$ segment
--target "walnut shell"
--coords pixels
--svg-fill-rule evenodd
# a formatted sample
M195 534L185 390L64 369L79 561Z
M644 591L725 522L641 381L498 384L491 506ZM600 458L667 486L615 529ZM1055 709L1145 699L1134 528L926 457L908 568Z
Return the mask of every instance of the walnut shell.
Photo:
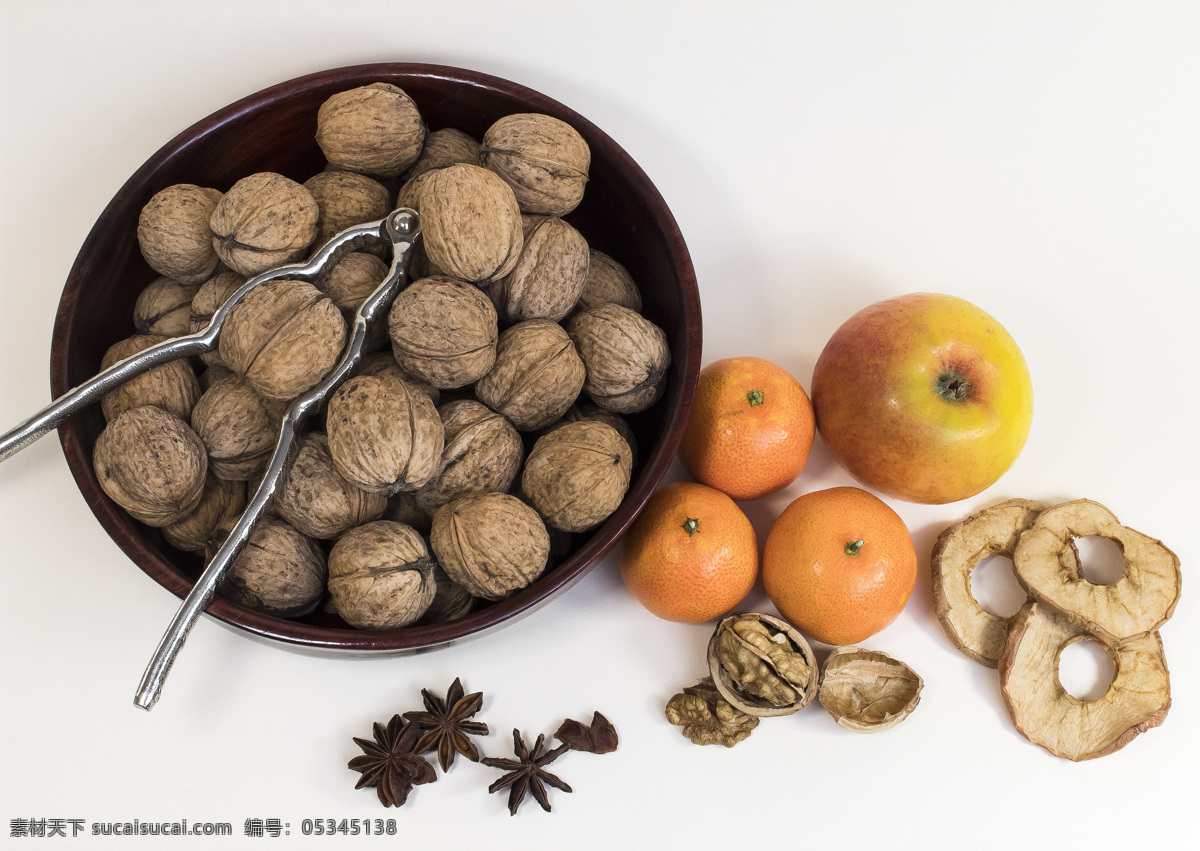
M458 129L446 128L428 133L424 147L418 160L406 173L405 178L409 181L427 172L460 163L478 165L479 155L481 146L479 141Z
M247 496L245 482L219 479L209 473L206 480L200 502L192 512L177 522L162 528L162 533L167 542L178 549L189 552L203 553L210 539L219 526L231 518L235 522L245 507Z
M391 494L401 490L416 490L433 477L443 448L443 426L435 408L427 396L414 386L389 375L354 377L341 386L328 401L326 423L329 445L335 468L343 477L366 490Z
M910 715L919 702L923 681L909 666L883 653L851 647L837 647L827 658L821 673L818 700L834 718L837 724L844 729L862 733L878 732L893 728Z
M267 515L254 528L244 550L233 562L219 586L220 593L228 599L247 608L284 618L300 617L313 611L324 594L327 574L324 554L315 543L281 519ZM232 529L237 519L232 519L220 525L205 553L211 560Z
M474 596L489 600L499 600L531 584L545 570L549 552L549 539L545 526L534 510L517 498L506 494L490 493L461 497L442 506L434 515L430 542L437 559L451 580L464 587Z
M330 297L337 308L344 312L353 312L377 289L389 272L387 265L375 255L365 252L351 252L325 271L315 283L316 287Z
M125 411L109 423L97 439L93 453L93 467L100 485L107 495L136 519L150 526L166 526L182 520L199 504L204 490L207 461L203 443L186 423L169 413L151 406L142 406Z
M194 333L207 328L217 310L246 282L247 278L235 272L226 270L203 283L196 292L189 309L188 332ZM224 365L216 348L199 356L209 366Z
M535 431L552 423L565 413L578 396L586 376L585 368L573 342L560 326L548 320L534 319L514 325L499 335L496 362L490 371L475 384L475 391L478 399L508 418L519 431Z
M389 313L388 328L395 360L404 371L437 388L450 389L465 386L483 377L495 364L498 336L497 316L492 304L475 286L447 277L440 276L418 280L396 296Z
M441 566L435 563L433 572L436 586L436 593L429 607L417 623L421 625L446 623L465 616L474 609L478 598L472 596L466 588L453 581Z
M767 614L744 612L721 618L708 644L708 664L714 685L724 699L741 712L761 717L770 717L792 714L803 708L817 696L819 678L816 657L804 636L784 620Z
M208 451L210 471L219 479L248 481L264 473L278 441L284 408L281 404L264 399L247 383L234 374L216 381L200 398L192 412L191 425Z
M319 383L337 364L345 344L348 329L341 314L330 298L302 280L269 280L257 286L240 299L228 316L220 336L219 350L222 361L266 398L278 401L290 401Z
M523 212L563 216L574 209L581 201L588 178L590 162L590 149L581 135L565 122L547 115L526 113L506 116L493 124L483 136L480 163L500 176L511 186Z
M587 370L587 378L583 389L594 402L601 407L621 413L632 413L644 410L654 404L664 392L671 355L665 333L656 325L630 309L614 304L606 304L575 314L566 324L567 331L576 345Z
M350 171L328 171L317 174L302 184L310 192L318 207L316 244L322 244L335 234L351 226L384 218L391 209L388 190L381 183L367 176Z
M192 368L186 359L181 358L157 366L119 386L102 397L101 404L105 418L109 423L126 410L148 405L162 409L184 421L188 419L201 394L199 383ZM166 341L165 336L132 336L111 346L101 360L101 370L105 369L154 345Z
M300 259L316 237L319 209L311 193L300 184L274 172L264 172L251 175L238 181L221 199L212 213L210 224L213 233L212 244L221 260L231 269L246 276L253 276L288 262Z
M191 303L199 288L197 284L187 284L165 277L159 277L145 288L139 295L135 303L133 320L138 333L172 337L181 336L190 332L189 320Z
M217 190L188 184L178 184L164 189L153 196L140 213L137 234L140 249L149 266L159 274L186 284L199 284L211 276L217 267L219 259L214 248L210 219L223 194Z
M336 471L329 451L327 435L314 431L300 438L295 458L286 476L281 479L274 498L274 507L278 514L305 535L318 539L335 539L351 529L382 517L387 507L387 498L384 494L367 492L345 479Z
M445 444L437 471L432 479L416 493L416 504L431 512L452 499L474 493L508 491L516 477L524 455L523 443L516 429L501 415L474 400L451 401L437 410L444 426Z
M418 199L424 247L430 262L450 276L473 283L493 281L508 274L518 262L523 240L520 210L513 192L505 182L487 169L467 164L456 164L430 173L421 186Z
M605 253L592 249L590 253L588 270L583 290L576 305L577 310L584 310L608 303L618 304L639 313L642 308L642 296L632 277L624 266Z
M620 504L629 486L632 458L629 447L612 426L592 421L582 421L564 425L538 439L526 460L522 481L522 491L549 525L567 532L582 532L594 527L611 515Z
M524 244L516 266L506 277L483 287L495 305L501 321L507 324L537 318L543 318L557 321L568 315L578 300L586 280L589 258L587 242L577 230L560 218L552 216L523 216Z
M402 368L397 362L393 354L389 351L381 351L365 356L358 369L356 374L366 376L373 375L390 374L417 387L428 396L435 406L440 402L440 393L439 389L413 376Z
M427 129L413 100L399 87L383 82L376 83L338 93L327 99L318 110L316 140L327 160L334 165L352 171L384 176L397 176L416 162L424 145Z
M328 559L329 577L328 586L336 612L352 626L367 629L394 629L413 623L425 613L434 599L437 587L433 572L434 562L422 537L410 527L384 519L362 525L349 531L334 544Z

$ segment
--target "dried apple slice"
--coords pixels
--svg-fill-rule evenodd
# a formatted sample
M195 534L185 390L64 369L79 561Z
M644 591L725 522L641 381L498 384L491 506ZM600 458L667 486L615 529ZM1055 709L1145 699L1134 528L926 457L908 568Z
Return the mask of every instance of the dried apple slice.
M946 529L939 537L933 549L931 568L936 615L951 642L970 658L990 667L997 667L1014 616L1004 618L986 611L972 595L970 579L973 569L989 555L1000 555L1012 558L1021 534L1031 527L1044 506L1040 503L1022 499L1012 499L981 511Z
M1157 632L1132 640L1114 652L1115 676L1107 692L1096 701L1082 702L1064 690L1058 675L1059 657L1068 645L1092 636L1046 605L1030 599L1014 619L999 667L1003 697L1016 728L1030 741L1063 758L1078 761L1100 757L1120 749L1139 734L1164 722L1170 705L1169 675Z
M1171 616L1181 593L1180 559L1160 541L1121 525L1115 516L1101 504L1085 499L1056 505L1043 511L1020 539L1012 558L1018 580L1034 598L1060 611L1069 621L1087 631L1111 648L1154 632ZM1062 557L1074 537L1097 535L1114 540L1122 549L1126 563L1124 576L1113 585L1095 585L1084 579L1076 561Z

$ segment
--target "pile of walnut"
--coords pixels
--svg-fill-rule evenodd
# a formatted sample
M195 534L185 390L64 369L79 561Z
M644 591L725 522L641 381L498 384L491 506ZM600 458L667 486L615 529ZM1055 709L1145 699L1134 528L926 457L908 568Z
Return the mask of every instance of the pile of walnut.
M167 337L198 331L248 277L309 255L332 234L405 205L419 212L423 234L406 289L397 296L388 318L389 351L376 352L328 401L324 430L307 433L272 508L221 587L222 595L244 606L283 617L305 616L329 596L327 606L356 628L387 629L462 617L480 600L499 600L525 587L542 574L563 538L595 528L619 506L629 485L635 446L624 416L653 406L663 392L670 355L664 331L640 315L642 295L621 263L595 250L563 217L582 200L591 159L587 143L571 126L546 115L512 115L496 121L480 142L453 128L428 132L415 103L396 86L378 83L334 95L319 108L316 138L330 165L302 184L275 173L251 174L227 190L173 185L151 197L139 218L138 239L146 261L160 276L136 300L133 336L108 350L105 367ZM331 371L347 341L347 318L388 274L380 248L350 253L315 284L277 280L256 287L234 307L200 377L186 360L158 367L108 395L102 404L108 424L94 448L94 469L105 492L136 519L159 528L173 547L211 557L230 531L269 461L285 407Z
M1169 678L1158 629L1173 613L1181 591L1180 561L1162 542L1124 526L1106 508L1089 500L1077 500L1047 508L1036 502L1014 499L991 507L945 530L937 541L931 562L937 615L952 643L977 662L999 669L1004 702L1019 733L1057 756L1077 761L1103 756L1118 750L1142 732L1163 723L1170 706ZM1096 701L1083 702L1065 691L1058 676L1058 662L1064 647L1086 638L1099 642L1115 656L1115 676L1106 693ZM1016 616L1002 618L985 611L971 594L970 573L981 560L994 553L1012 558L1015 576L1030 597ZM1112 585L1096 585L1083 578L1074 539L1094 535L1114 540L1122 549L1126 562L1124 576Z

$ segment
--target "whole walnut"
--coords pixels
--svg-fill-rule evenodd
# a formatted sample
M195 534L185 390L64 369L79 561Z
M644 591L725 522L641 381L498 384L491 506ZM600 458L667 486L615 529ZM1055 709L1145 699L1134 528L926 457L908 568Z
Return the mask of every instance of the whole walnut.
M567 532L583 532L599 524L618 508L629 486L632 462L631 449L612 426L594 421L581 421L562 425L538 439L526 460L522 481L522 491L549 525Z
M210 389L218 381L224 378L231 377L236 377L232 371L222 364L217 364L209 365L198 378L202 393Z
M190 305L188 321L188 331L194 333L207 328L217 310L246 282L247 278L232 271L226 270L208 280L199 287ZM224 365L216 348L200 355L201 359L209 366Z
M281 519L266 514L255 526L243 551L233 562L219 586L222 595L240 606L283 618L300 617L313 611L324 594L327 576L325 556L315 543ZM237 518L231 518L220 525L206 549L206 555L211 559L232 530Z
M318 208L317 235L315 241L319 246L335 234L351 226L380 219L387 215L391 208L388 190L379 182L365 175L350 171L327 171L315 175L303 184L313 197Z
M409 491L401 491L389 497L386 511L383 518L410 526L427 537L431 529L432 513L420 506L416 501L415 492Z
M633 467L637 467L637 445L636 436L623 415L600 407L590 402L582 402L572 406L560 421L548 427L547 432L569 422L588 421L597 421L610 425L617 431L630 447Z
M389 375L355 376L341 386L328 401L326 421L329 447L335 467L344 478L366 490L390 494L402 490L416 490L432 478L441 455L444 440L442 423L430 398L414 386Z
M329 298L310 284L296 280L269 280L255 287L237 302L227 317L219 341L220 359L265 398L278 401L290 401L319 383L336 366L345 345L347 330L342 314Z
M102 397L101 404L105 418L109 423L126 410L147 405L162 409L184 421L188 419L201 394L199 383L193 370L187 360L181 358L157 366L117 387ZM154 345L165 341L166 337L150 335L137 335L118 342L108 349L101 361L101 370L105 369Z
M397 193L395 208L408 208L420 212L423 192L433 174L433 169L412 177L403 183ZM423 254L424 245L421 241L415 248Z
M385 176L397 176L411 166L419 157L428 132L414 101L402 89L387 83L377 82L369 85L338 93L326 100L318 110L316 140L329 163L352 171Z
M139 334L150 334L165 337L175 337L190 333L189 320L191 303L199 288L197 284L187 284L165 277L158 277L138 295L134 309L134 324Z
M140 250L149 266L159 274L186 284L198 284L209 278L217 267L219 259L214 248L210 218L222 196L218 190L187 184L179 184L165 188L153 196L140 213L137 234Z
M499 336L495 366L474 385L477 398L509 419L519 431L535 431L552 423L565 413L578 396L585 379L585 367L571 339L559 325L549 320L537 319L515 324Z
M357 371L357 375L375 375L388 374L414 385L427 395L435 406L440 402L440 393L439 389L421 380L405 370L399 365L391 351L379 351L364 357Z
M434 562L423 538L411 527L381 519L347 531L334 545L328 559L329 576L328 587L337 613L352 626L367 629L394 629L413 623L425 613L434 599L437 589L434 573Z
M150 526L166 526L182 520L200 503L203 492L207 467L204 445L188 425L179 418L153 406L142 406L125 411L109 423L97 439L93 453L93 467L100 485L107 495L136 519Z
M482 286L495 305L501 321L507 324L542 317L556 322L566 316L576 304L585 284L589 262L589 251L586 239L573 227L556 216L523 216L524 244L518 261L512 272L498 281Z
M235 522L246 505L246 482L217 479L210 472L206 479L200 502L194 510L177 522L162 528L163 536L167 542L178 549L189 552L203 553L208 543L218 526L231 518Z
M394 358L402 370L435 387L442 389L458 388L477 381L492 368L496 357L498 330L496 311L486 296L475 286L447 277L440 276L418 280L397 295L389 312L388 327Z
M508 274L518 262L523 239L520 209L511 188L495 174L483 168L468 164L456 164L429 173L416 199L421 219L424 248L430 262L447 275L473 283L489 282Z
M375 255L362 251L349 253L322 274L315 283L316 287L330 297L337 308L344 312L354 312L377 289L388 273L388 267Z
M549 552L549 539L544 523L535 511L516 497L507 494L489 493L461 497L442 506L434 515L430 543L437 559L451 580L467 589L473 596L488 600L499 600L531 584L545 570Z
M428 133L421 156L405 175L407 181L427 172L459 163L478 165L481 144L468 134L454 128L446 128Z
M221 479L247 481L259 476L265 471L279 438L284 408L282 404L264 399L247 383L233 374L214 382L195 405L191 415L191 425L205 446L209 457L209 466L214 476Z
M231 269L243 275L253 276L283 264L302 258L316 237L319 209L311 193L300 184L274 172L261 172L241 179L221 198L210 218L213 246L221 260Z
M581 135L565 122L547 115L526 113L507 116L494 123L484 135L480 157L480 163L500 176L512 187L523 212L563 216L573 210L581 201L588 178L590 162L590 149Z
M435 562L433 571L436 589L435 596L429 607L419 620L418 625L446 623L463 617L471 612L478 601L466 588L451 580L443 568Z
M640 313L642 308L642 296L632 277L624 266L605 253L592 249L590 253L590 259L584 287L576 306L577 310L584 310L608 303L614 303Z
M291 468L280 481L274 499L274 506L277 513L305 535L318 539L335 539L351 529L382 517L387 507L387 495L364 491L341 476L334 467L326 434L314 432L301 436Z
M517 431L503 416L474 400L451 401L437 410L444 426L445 444L437 471L431 481L416 492L416 503L430 512L452 499L474 493L508 491L516 477L524 455L523 443Z
M587 378L583 389L598 406L621 413L632 413L645 410L660 398L664 389L671 357L665 333L659 327L632 310L615 304L604 304L575 314L566 324L567 331L577 347L587 369Z

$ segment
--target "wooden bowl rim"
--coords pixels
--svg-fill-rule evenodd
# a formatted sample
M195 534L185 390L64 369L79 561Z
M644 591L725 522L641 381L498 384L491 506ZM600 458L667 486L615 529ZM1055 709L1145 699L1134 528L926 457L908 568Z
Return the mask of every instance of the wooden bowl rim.
M136 199L153 194L154 174L170 159L244 114L266 108L303 90L337 83L350 88L378 79L428 78L485 89L522 100L534 110L556 115L571 124L620 167L624 178L645 202L659 228L681 286L683 317L682 351L671 351L681 373L682 388L668 406L662 439L650 455L619 509L568 559L521 592L451 623L380 631L312 625L262 614L215 596L204 611L224 624L255 637L278 642L296 651L342 655L393 655L419 652L477 636L527 614L572 586L614 546L667 472L685 427L700 370L702 333L699 295L692 263L679 227L660 193L637 163L603 131L568 107L532 89L498 77L451 66L416 63L376 63L337 68L298 77L258 91L212 113L168 141L131 176L105 208L82 245L65 284L54 324L51 353L51 392L55 399L70 389L67 376L68 350L76 298L99 260L103 244L112 236L113 220ZM68 465L81 493L104 529L141 570L182 600L194 581L148 546L126 514L105 495L96 479L78 422L70 419L57 430Z

